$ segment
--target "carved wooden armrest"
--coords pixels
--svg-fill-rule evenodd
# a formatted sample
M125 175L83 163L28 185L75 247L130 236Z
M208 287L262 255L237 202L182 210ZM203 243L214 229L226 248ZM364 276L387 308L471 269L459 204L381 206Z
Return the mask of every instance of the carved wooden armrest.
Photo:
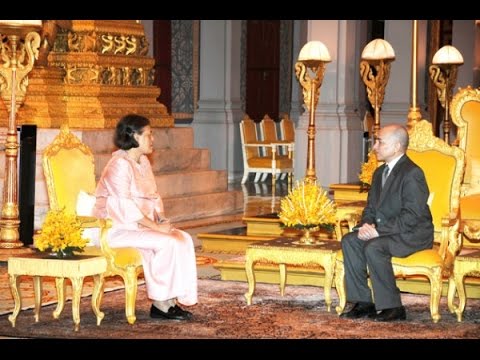
M450 227L454 225L455 225L455 223L459 221L458 212L459 211L453 211L447 216L442 217L442 227Z
M108 229L112 227L112 220L110 219L103 219L90 216L77 216L78 221L81 223L81 227L86 228L104 228Z

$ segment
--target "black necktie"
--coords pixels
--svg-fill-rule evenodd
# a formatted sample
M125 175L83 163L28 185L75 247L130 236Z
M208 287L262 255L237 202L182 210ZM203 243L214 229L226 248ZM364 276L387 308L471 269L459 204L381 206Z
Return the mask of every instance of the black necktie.
M382 188L383 188L386 181L389 173L389 169L388 165L386 165L383 171L382 176Z

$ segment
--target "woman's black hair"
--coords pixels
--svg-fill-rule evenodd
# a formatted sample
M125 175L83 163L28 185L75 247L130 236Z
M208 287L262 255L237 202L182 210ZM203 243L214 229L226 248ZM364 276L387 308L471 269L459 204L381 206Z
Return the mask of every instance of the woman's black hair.
M135 114L128 114L120 119L116 126L114 138L114 143L117 147L121 149L126 150L139 147L139 143L137 141L134 137L134 134L139 134L140 136L143 132L143 128L150 124L150 121L145 117Z

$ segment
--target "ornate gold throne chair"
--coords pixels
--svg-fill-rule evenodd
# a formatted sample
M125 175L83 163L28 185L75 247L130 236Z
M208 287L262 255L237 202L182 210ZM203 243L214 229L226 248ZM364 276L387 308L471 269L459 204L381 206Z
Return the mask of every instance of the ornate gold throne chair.
M461 190L460 207L460 214L461 220L460 231L462 235L462 252L455 260L453 273L449 281L448 302L449 310L457 315L457 320L461 322L466 303L467 297L464 280L466 276L480 277L480 154L480 88L474 89L470 86L459 89L452 100L451 111L452 121L457 127L457 134L456 143L466 154L466 170ZM458 306L453 303L458 292Z
M421 275L428 278L430 282L430 306L431 316L435 324L440 319L439 304L442 292L442 282L444 277L448 278L455 258L461 246L461 240L458 232L459 222L458 212L461 181L463 177L465 161L463 151L454 146L449 145L433 135L431 123L423 119L410 130L410 141L407 155L424 170L430 193L430 208L432 213L434 228L434 249L419 251L405 258L392 257L392 263L395 275L404 278ZM335 282L340 304L336 308L338 315L343 312L346 302L344 275L343 255L341 251L337 254L335 276Z
M76 214L78 193L82 190L92 195L95 191L96 185L94 163L94 158L91 150L69 131L68 126L63 125L60 131L51 144L46 147L43 153L43 169L46 180L50 209L65 209L70 212ZM121 276L125 284L125 310L127 319L130 324L135 324L135 305L137 290L137 277L143 271L141 254L134 248L111 248L107 241L107 233L111 225L111 220L85 216L78 216L83 228L100 228L99 246L86 246L85 254L102 255L107 259L107 270L104 276Z
M456 144L465 152L466 158L466 165L464 178L461 189L460 208L461 219L466 220L462 229L464 246L480 247L480 241L479 236L470 236L467 234L474 234L480 232L480 140L480 89L474 89L469 86L458 90L452 100L451 111L452 121L457 127L457 135Z

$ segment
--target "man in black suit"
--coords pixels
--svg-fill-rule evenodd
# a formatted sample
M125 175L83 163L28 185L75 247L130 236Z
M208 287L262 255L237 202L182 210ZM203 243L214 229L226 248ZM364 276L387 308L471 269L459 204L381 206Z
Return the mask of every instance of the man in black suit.
M409 141L407 129L400 125L387 125L380 130L373 147L379 161L386 162L374 172L371 186L358 230L346 234L341 241L344 260L347 301L356 303L349 312L343 313L340 317L352 319L368 317L378 321L406 320L406 312L401 302L400 292L397 286L391 263L392 256L405 257L420 250L433 248L433 230L432 216L427 201L430 194L423 171L405 154ZM367 284L368 275L371 281L374 296Z

